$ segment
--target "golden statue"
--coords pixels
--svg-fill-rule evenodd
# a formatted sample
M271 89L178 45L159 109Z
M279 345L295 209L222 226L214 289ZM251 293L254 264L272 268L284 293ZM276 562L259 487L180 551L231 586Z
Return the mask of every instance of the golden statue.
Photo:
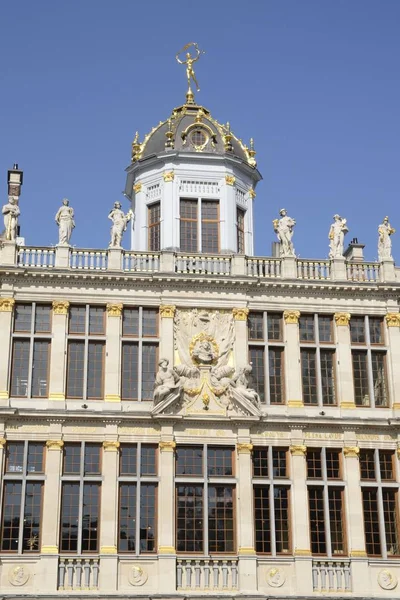
M179 64L186 64L186 73L188 85L188 89L187 96L193 97L191 89L191 79L195 83L197 91L201 91L200 90L194 71L193 64L198 60L200 55L205 52L200 50L197 43L192 42L185 45L182 50L177 53L176 59ZM187 51L190 47L194 47L196 54L192 56L190 52L191 51ZM182 60L179 58L181 54L186 51L185 56L186 60Z

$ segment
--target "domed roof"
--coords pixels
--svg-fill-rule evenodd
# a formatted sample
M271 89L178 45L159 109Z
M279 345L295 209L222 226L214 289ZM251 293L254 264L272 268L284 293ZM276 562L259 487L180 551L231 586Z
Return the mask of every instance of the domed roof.
M132 144L132 162L141 162L151 157L173 151L233 156L241 160L252 168L256 168L255 152L253 146L253 139L248 147L230 131L230 124L222 125L213 118L208 110L203 107L193 103L188 103L173 110L169 118L161 122L147 134L141 143L137 133Z

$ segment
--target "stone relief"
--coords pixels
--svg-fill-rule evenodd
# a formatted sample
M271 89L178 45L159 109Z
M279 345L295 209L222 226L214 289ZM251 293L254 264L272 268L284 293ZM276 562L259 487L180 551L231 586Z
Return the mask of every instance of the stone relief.
M74 216L74 212L73 208L69 206L69 200L65 198L62 201L62 205L59 209L55 216L55 220L59 228L59 245L63 245L68 247L72 233L72 231L75 227Z
M9 202L2 207L2 213L4 216L4 231L2 235L3 238L8 241L15 241L17 236L18 226L18 218L20 214L20 210L18 206L18 198L11 195L7 197Z
M339 258L343 258L344 244L344 235L348 232L347 221L346 219L337 214L335 214L333 218L334 220L330 228L329 234L330 246L329 257L330 259Z
M144 568L139 565L134 565L130 568L128 577L129 583L133 586L141 586L145 584L148 578L148 575Z
M286 577L284 572L282 568L274 567L269 570L266 575L266 580L269 586L274 587L280 587L285 583Z
M9 570L8 577L10 583L14 586L22 586L26 584L30 576L30 572L27 566L18 565L13 567Z
M280 219L275 219L273 222L273 226L274 230L277 235L280 245L280 256L284 258L285 257L295 257L295 252L292 240L294 232L294 228L296 221L287 215L287 211L283 207L279 213L281 217Z
M388 590L392 590L396 588L398 583L397 577L387 569L382 569L378 574L377 578L379 586L383 589Z

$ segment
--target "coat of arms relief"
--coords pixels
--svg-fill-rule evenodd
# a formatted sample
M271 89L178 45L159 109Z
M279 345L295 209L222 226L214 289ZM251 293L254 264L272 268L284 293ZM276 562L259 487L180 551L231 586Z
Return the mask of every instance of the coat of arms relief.
M259 416L259 397L256 391L251 388L250 380L252 368L250 364L236 370L234 363L235 330L232 311L196 309L177 309L174 319L174 366L166 359L161 359L155 382L153 414L212 415L231 416L240 415Z

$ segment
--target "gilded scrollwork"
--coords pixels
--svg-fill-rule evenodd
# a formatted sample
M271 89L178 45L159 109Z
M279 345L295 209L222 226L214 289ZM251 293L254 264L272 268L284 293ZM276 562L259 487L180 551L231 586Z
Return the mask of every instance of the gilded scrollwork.
M69 310L70 302L66 300L53 300L52 305L53 314L56 315L67 315Z
M300 311L296 310L285 310L283 314L284 319L286 324L298 324L300 316Z
M0 298L0 312L12 312L15 304L15 299L13 298Z
M294 456L305 456L307 452L307 446L305 445L291 445L290 447L290 451L293 457Z
M107 303L106 307L107 315L110 317L119 317L122 315L123 305L122 303Z
M389 313L385 315L385 319L388 327L400 327L400 313Z
M162 318L172 318L173 320L176 310L176 306L172 305L160 305L159 310L161 319Z
M235 321L247 321L249 310L248 308L233 308L232 311L233 317Z
M351 317L350 313L343 312L339 312L334 314L334 318L337 326L348 326L350 322Z
M343 449L343 453L346 458L358 458L360 453L360 448L356 446L352 447L346 447Z

